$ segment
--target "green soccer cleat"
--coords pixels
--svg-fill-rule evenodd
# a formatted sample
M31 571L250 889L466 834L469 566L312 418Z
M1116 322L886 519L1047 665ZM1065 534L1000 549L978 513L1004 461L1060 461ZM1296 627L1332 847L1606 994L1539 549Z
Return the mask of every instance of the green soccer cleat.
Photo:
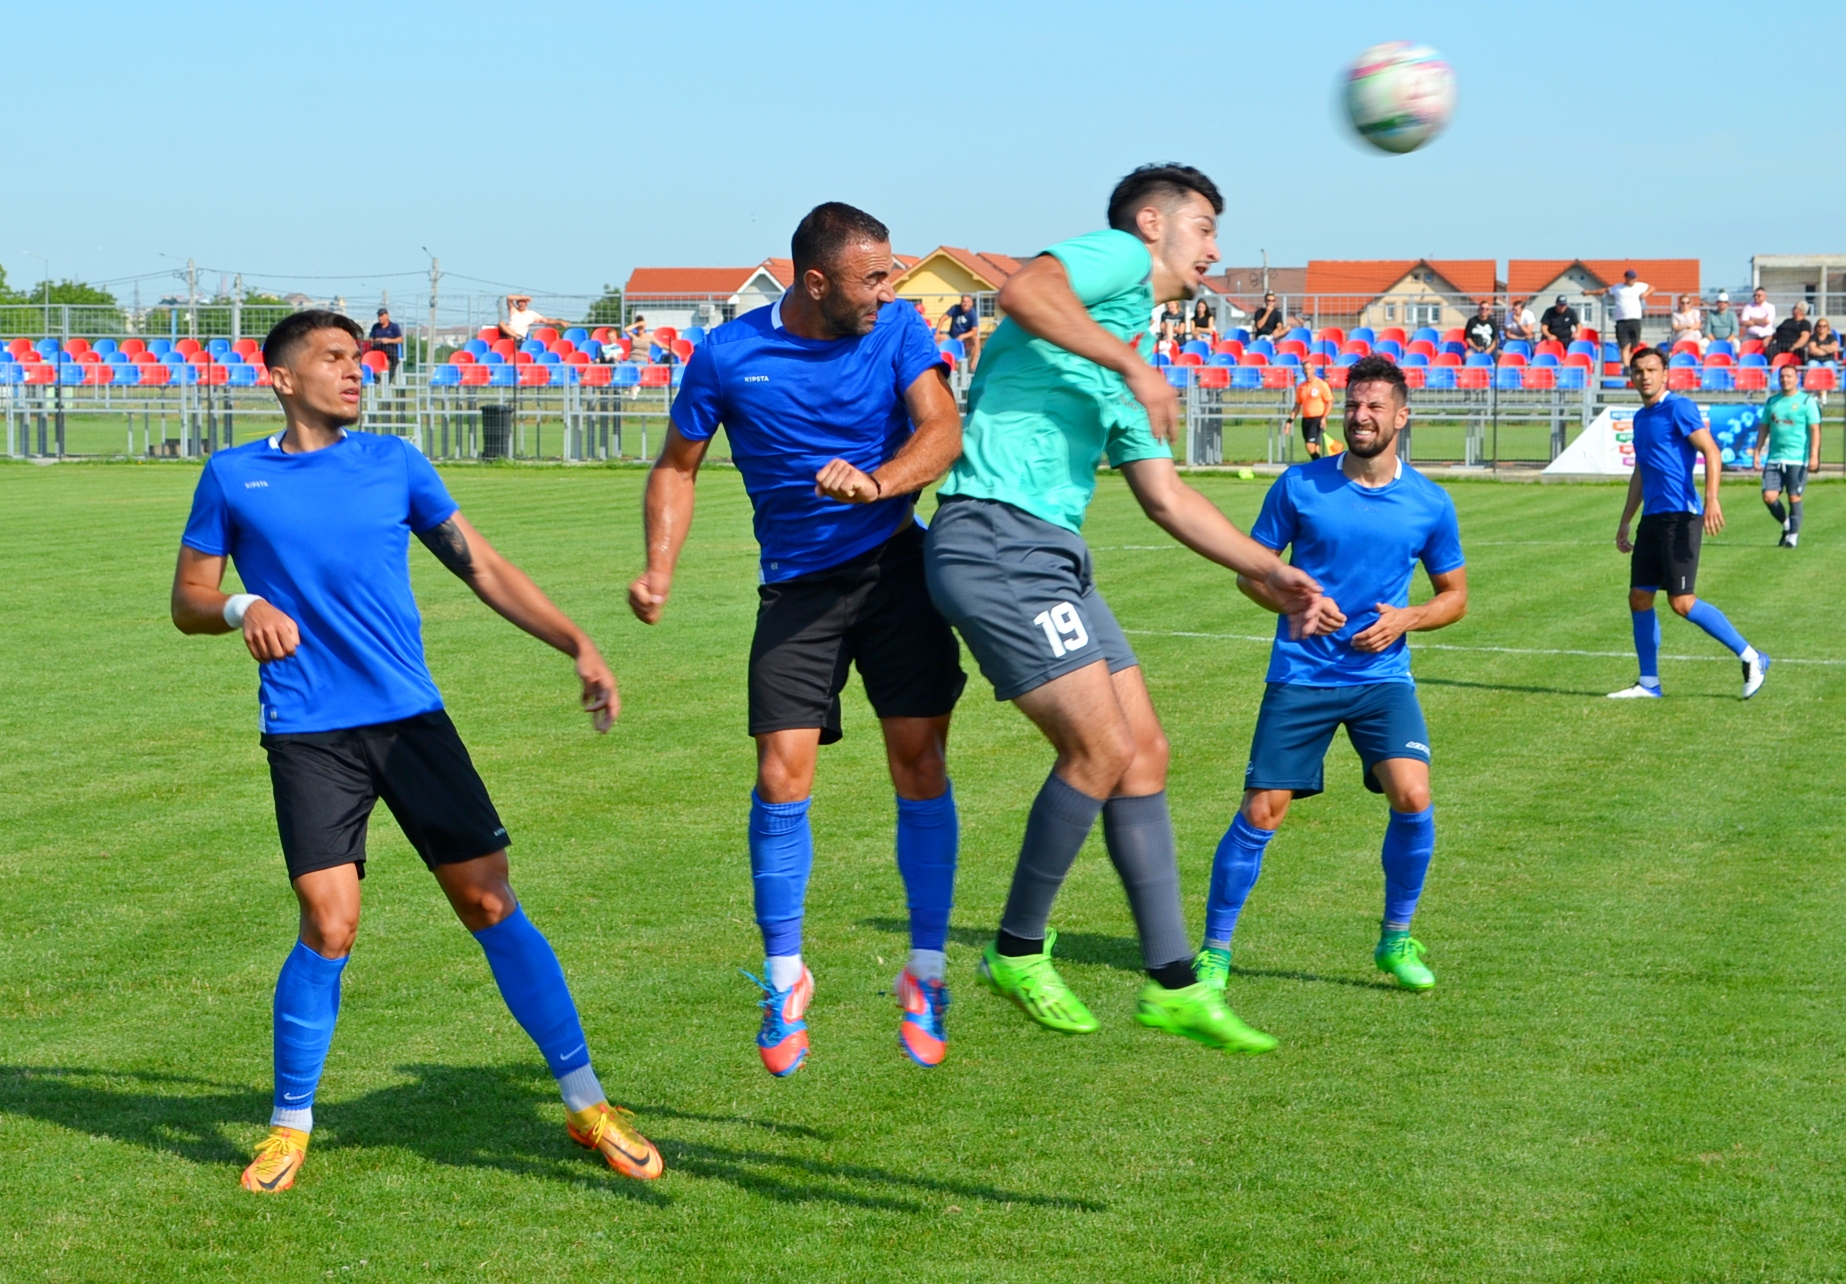
M1436 980L1431 970L1423 963L1422 958L1426 951L1422 943L1413 938L1405 931L1384 931L1375 949L1374 956L1377 967L1395 978L1400 987L1418 991L1429 990L1435 986Z
M1205 947L1196 954L1193 964L1194 973L1199 982L1221 993L1227 988L1232 956L1229 948Z
M1011 1001L1033 1020L1045 1028L1064 1033L1087 1034L1098 1030L1098 1021L1070 991L1051 963L1051 952L1056 940L1056 931L1047 931L1043 952L1037 955L1012 957L998 955L995 943L988 944L977 968L978 979L996 994Z
M1141 1025L1183 1036L1214 1049L1254 1055L1270 1051L1278 1045L1276 1039L1245 1024L1225 1004L1221 992L1202 980L1182 989L1171 990L1151 980L1141 990L1136 1019Z

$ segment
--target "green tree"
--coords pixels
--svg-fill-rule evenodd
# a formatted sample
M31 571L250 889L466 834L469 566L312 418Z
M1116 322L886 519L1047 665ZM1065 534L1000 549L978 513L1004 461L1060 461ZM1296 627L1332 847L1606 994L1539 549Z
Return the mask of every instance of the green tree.
M605 283L603 296L592 304L585 319L585 324L591 326L619 326L622 322L622 295L620 290Z
M19 302L22 298L8 286L4 265L0 265L0 304Z

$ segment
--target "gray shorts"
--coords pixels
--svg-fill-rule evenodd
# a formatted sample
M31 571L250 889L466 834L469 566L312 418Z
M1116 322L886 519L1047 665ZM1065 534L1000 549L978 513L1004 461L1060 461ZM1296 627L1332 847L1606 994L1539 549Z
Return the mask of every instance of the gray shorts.
M1110 609L1094 587L1089 549L1079 536L1001 501L951 496L943 500L928 530L924 558L927 585L936 609L955 626L995 690L996 700L1011 700L1054 679L1103 659L1112 674L1139 664Z
M1777 491L1799 499L1804 492L1808 469L1804 464L1770 462L1763 465L1762 491Z

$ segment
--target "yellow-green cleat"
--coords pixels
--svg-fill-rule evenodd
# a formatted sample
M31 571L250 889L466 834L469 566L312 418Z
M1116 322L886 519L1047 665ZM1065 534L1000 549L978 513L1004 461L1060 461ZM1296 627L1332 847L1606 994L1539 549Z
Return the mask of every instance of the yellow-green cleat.
M1151 980L1141 990L1136 1019L1141 1025L1186 1037L1211 1048L1237 1053L1258 1054L1270 1051L1278 1045L1276 1039L1245 1024L1226 1006L1222 993L1203 981L1173 991Z
M1231 951L1227 948L1206 946L1200 950L1193 961L1193 970L1198 981L1222 993L1227 989L1232 958Z
M1433 988L1437 982L1432 972L1422 961L1426 951L1422 943L1411 937L1408 931L1394 931L1384 930L1373 955L1378 968L1394 977L1400 987L1417 991L1425 991Z
M1048 1029L1064 1033L1082 1034L1096 1032L1099 1023L1082 1002L1072 994L1051 963L1051 954L1056 938L1056 931L1048 931L1042 953L1028 956L1001 956L993 942L988 945L977 968L979 980L996 994L1011 1001L1035 1022Z

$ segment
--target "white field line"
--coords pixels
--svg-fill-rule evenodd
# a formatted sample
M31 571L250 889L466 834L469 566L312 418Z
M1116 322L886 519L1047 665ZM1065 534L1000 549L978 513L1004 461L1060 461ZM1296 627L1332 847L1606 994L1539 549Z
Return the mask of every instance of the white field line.
M1601 658L1634 659L1634 651L1602 651L1555 648L1517 648L1494 646L1480 646L1419 642L1411 646L1412 651L1429 650L1543 656L1571 656ZM1273 635L1242 635L1198 632L1124 629L1124 633L1145 636L1223 640L1268 644L1274 641ZM1810 665L1835 667L1846 666L1846 659L1807 659L1770 656L1774 664ZM1661 655L1660 660L1737 663L1735 656L1691 655Z

